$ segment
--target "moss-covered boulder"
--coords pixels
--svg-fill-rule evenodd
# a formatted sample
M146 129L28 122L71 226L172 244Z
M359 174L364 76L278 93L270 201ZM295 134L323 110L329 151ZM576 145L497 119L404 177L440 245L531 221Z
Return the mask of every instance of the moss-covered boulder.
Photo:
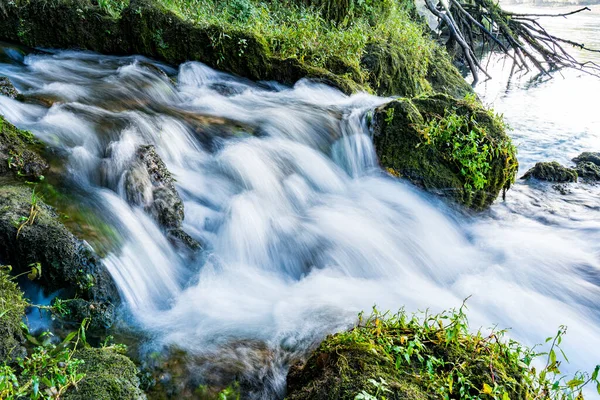
M78 383L76 387L69 390L63 398L67 400L141 400L147 398L139 387L138 370L134 363L126 356L110 348L85 348L76 352L73 356L85 362L77 369L86 376Z
M578 163L575 169L577 173L578 177L579 177L585 180L592 181L596 181L600 180L600 166L592 162L588 161Z
M287 400L313 399L334 400L382 399L406 400L487 398L494 399L546 399L564 395L563 386L569 378L562 378L553 390L555 377L552 373L560 361L555 361L542 369L532 368L533 360L540 355L546 363L546 353L535 352L514 341L503 338L504 331L493 331L488 335L479 331L473 334L461 309L436 315L408 315L402 311L397 314L381 314L376 312L351 330L328 336L310 355L306 361L297 363L290 369L287 379ZM575 387L571 389L574 398L580 389ZM561 330L558 337L565 333Z
M0 175L10 172L16 175L32 179L39 179L49 167L45 159L40 156L38 152L41 148L41 144L31 133L17 129L0 115Z
M386 384L387 391L385 395L387 399L418 400L426 400L431 398L409 379L405 379L398 372L391 361L373 345L366 343L339 343L335 335L327 338L305 363L298 363L292 366L289 372L287 382L287 400L302 400L306 399L323 400L340 400L344 399L353 400L363 392L371 394L376 393L376 387L370 380L379 383L383 380Z
M90 312L102 318L94 318L95 326L109 326L112 322L115 304L119 302L119 296L115 285L107 270L87 244L73 236L60 221L54 209L44 203L31 187L12 184L0 185L0 257L6 264L11 264L16 272L26 272L39 264L41 271L38 282L50 290L63 289L65 296L76 296L89 302ZM92 311L102 311L97 313Z
M10 278L7 271L0 269L0 364L3 362L12 363L17 357L23 357L26 352L23 343L24 339L21 326L25 311L26 303L22 296L21 292L15 283Z
M566 182L577 182L578 177L576 169L566 167L555 161L550 162L539 162L537 163L523 175L521 179L527 180L532 178L543 181L563 183Z
M453 199L459 203L474 209L481 209L491 204L501 191L508 189L513 181L518 167L515 148L506 132L502 119L484 108L473 98L457 100L449 96L439 94L430 96L395 100L377 109L374 116L373 140L381 165L393 174L404 177L415 184L428 190Z

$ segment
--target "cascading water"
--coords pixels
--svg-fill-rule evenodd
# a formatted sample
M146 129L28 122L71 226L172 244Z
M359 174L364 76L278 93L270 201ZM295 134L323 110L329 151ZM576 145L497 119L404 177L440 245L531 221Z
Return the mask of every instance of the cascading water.
M253 396L269 398L283 393L288 362L302 355L328 333L349 327L360 310L381 309L440 310L459 306L467 296L473 327L512 327L511 335L531 345L541 341L563 323L571 328L565 348L571 356L572 369L590 369L600 358L598 335L600 323L600 220L589 200L598 194L592 191L585 200L541 217L530 199L545 196L556 206L555 196L520 184L505 203L480 216L468 216L455 212L440 201L379 170L364 115L389 100L364 94L348 96L323 85L301 81L291 88L271 83L254 83L209 69L200 63L184 63L178 71L141 57L111 57L79 52L56 52L25 55L6 48L0 59L0 75L8 76L30 101L24 103L0 96L0 114L18 126L32 131L65 161L70 186L82 192L116 234L118 242L103 259L123 295L131 322L149 334L154 345L173 345L207 361L198 375L206 374L219 363L234 362L257 388ZM129 204L124 179L138 146L152 144L173 175L185 207L184 230L205 246L200 258L174 248L158 225L141 207Z

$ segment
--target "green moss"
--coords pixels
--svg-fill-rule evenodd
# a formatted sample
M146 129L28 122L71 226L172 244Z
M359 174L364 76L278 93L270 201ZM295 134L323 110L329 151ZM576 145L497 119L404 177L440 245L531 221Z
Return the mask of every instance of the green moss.
M12 362L16 357L22 356L24 348L22 347L23 337L21 326L25 312L26 302L23 298L21 292L17 286L11 279L6 271L0 268L0 363L5 362Z
M85 348L75 352L75 357L85 362L78 368L85 376L77 385L77 387L69 390L64 397L65 400L130 400L145 399L145 395L139 388L139 380L137 376L137 368L130 359L111 348Z
M534 178L540 180L552 182L577 182L578 178L578 174L576 170L571 168L565 167L556 161L550 162L539 162L533 167L525 173L522 179L529 179Z
M472 96L465 100L456 100L444 94L422 97L396 100L380 108L375 114L374 143L381 164L425 189L451 198L473 209L481 209L492 203L501 191L509 188L514 179L518 165L513 147L500 117L481 107Z
M0 175L11 172L19 176L36 179L40 178L48 168L47 162L39 155L39 151L43 148L42 144L29 132L18 129L0 116Z
M462 309L435 315L408 315L402 311L394 315L376 312L364 321L360 316L358 325L351 330L327 337L305 362L292 367L288 376L287 399L353 399L357 400L400 399L547 399L563 400L578 398L587 381L596 383L600 366L590 375L579 373L572 379L563 376L559 369L560 361L556 357L566 329L561 327L549 347L548 353L539 353L504 337L506 331L478 332L472 333ZM546 360L545 367L533 368L532 363L537 356Z
M32 46L84 48L105 53L122 54L140 53L176 64L190 60L202 61L212 67L256 80L274 80L291 84L304 77L314 78L335 86L348 93L359 90L374 91L378 94L412 96L434 89L452 94L464 92L465 84L457 79L458 73L428 35L426 27L415 14L413 1L304 1L263 2L256 0L239 0L228 2L221 0L103 0L94 5L89 0L19 0L6 5L3 10L4 17L0 22L0 37ZM322 17L333 8L340 8L339 17ZM428 77L433 77L433 84L428 83Z

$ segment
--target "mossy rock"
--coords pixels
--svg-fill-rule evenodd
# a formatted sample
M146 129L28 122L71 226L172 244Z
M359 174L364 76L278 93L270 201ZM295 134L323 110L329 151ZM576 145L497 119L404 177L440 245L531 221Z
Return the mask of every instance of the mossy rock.
M83 380L78 383L76 387L69 390L63 397L66 400L141 400L147 398L139 387L138 370L134 363L126 356L117 352L110 348L86 348L78 351L74 354L75 358L83 360L83 364L79 367L78 372L85 374Z
M539 162L533 167L525 173L521 179L527 180L533 178L543 181L563 183L566 182L577 182L578 176L577 171L574 169L566 167L555 161L550 162Z
M591 181L595 181L600 180L600 167L599 165L589 161L584 161L577 164L576 170L578 177L579 177L585 180Z
M42 147L41 143L29 132L18 129L0 116L0 175L11 172L16 175L34 179L39 179L49 167L45 159L39 155L39 151Z
M25 349L22 345L24 340L21 325L25 312L26 303L22 296L22 294L15 282L13 282L7 272L0 270L0 364L3 362L12 363L17 357L23 357L26 353Z
M287 400L302 400L306 399L323 400L354 400L356 396L362 392L373 393L375 388L370 379L379 382L382 378L387 384L389 392L384 393L387 399L408 400L426 400L431 398L409 379L405 379L395 369L393 363L373 346L365 343L343 343L338 344L335 336L329 336L311 355L305 363L298 363L292 366L289 372L287 380Z
M578 164L578 163L585 162L590 162L600 167L600 152L584 152L579 155L580 156L574 157L572 161Z
M13 184L0 185L0 259L13 266L16 273L25 272L31 269L31 265L40 263L42 272L38 282L51 291L65 289L67 295L74 295L89 302L93 309L100 304L107 307L97 307L103 312L98 315L103 317L93 321L96 326L108 326L112 323L114 304L119 302L118 291L109 273L86 242L76 239L59 220L54 210L35 195L30 187Z
M502 398L519 399L548 398L548 382L551 386L555 382L545 381L545 373L532 377L529 364L535 355L532 351L513 341L504 340L504 331L493 332L489 335L471 331L465 315L460 309L435 315L428 314L411 316L402 311L396 314L375 312L369 317L361 316L358 325L351 329L327 337L310 355L306 361L297 363L291 367L287 377L287 400L313 399L334 400L348 400L376 398L418 400L473 398Z
M374 118L373 140L380 163L386 169L429 191L448 197L465 206L477 210L487 207L497 198L500 192L509 188L514 179L518 166L515 150L501 120L474 100L458 100L446 95L437 94L429 96L395 100L377 109ZM490 155L487 159L473 161L486 164L480 177L480 187L475 187L473 178L463 165L472 161L469 159L457 159L456 153L461 151L462 142L456 136L456 143L445 143L434 145L431 138L427 134L427 128L432 122L443 121L451 115L465 122L465 126L455 135L461 135L460 139L468 138L468 143L476 143ZM477 137L469 139L470 132L476 130Z

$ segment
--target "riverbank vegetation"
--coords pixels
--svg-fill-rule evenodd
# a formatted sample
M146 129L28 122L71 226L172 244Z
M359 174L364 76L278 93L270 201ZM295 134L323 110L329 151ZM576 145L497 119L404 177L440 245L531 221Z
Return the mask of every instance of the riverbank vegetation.
M598 377L600 364L590 374L578 373L568 378L559 371L565 357L560 347L567 329L561 326L555 336L547 338L544 351L541 347L528 348L511 339L506 330L493 329L486 333L470 329L463 305L460 309L434 314L411 315L402 310L395 314L381 313L375 309L370 316L361 315L357 326L350 330L333 335L324 340L306 362L292 367L288 379L288 400L313 399L346 399L367 400L390 399L539 399L568 400L583 399L583 388L587 385L594 386L591 390L600 392Z

